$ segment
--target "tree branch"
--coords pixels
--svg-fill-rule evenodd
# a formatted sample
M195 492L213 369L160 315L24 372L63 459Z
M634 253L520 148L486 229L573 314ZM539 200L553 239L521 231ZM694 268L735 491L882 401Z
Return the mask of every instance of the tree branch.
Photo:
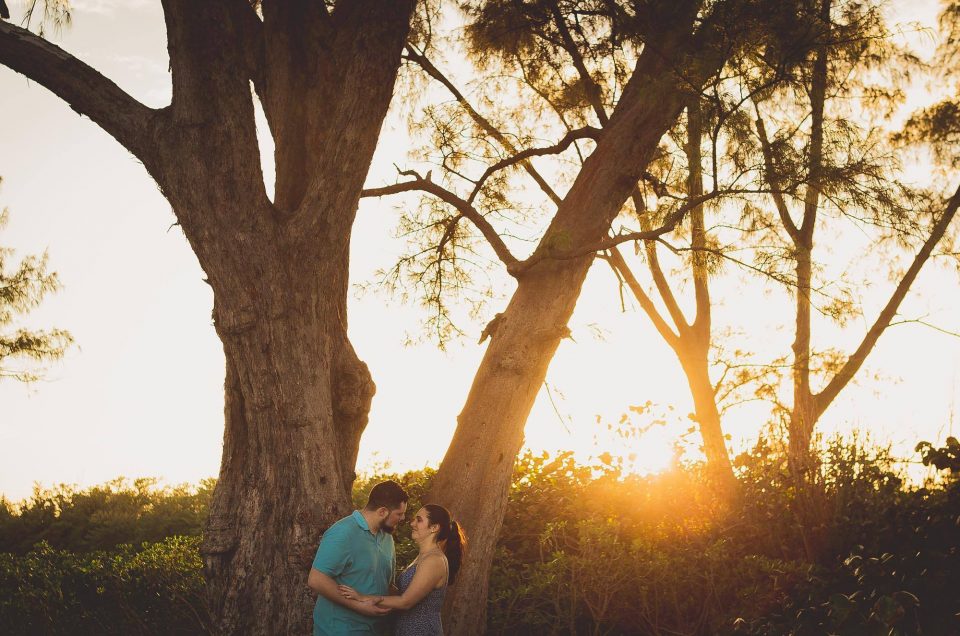
M703 120L699 95L690 99L687 110L687 133L688 137L685 151L689 168L687 191L689 197L696 197L703 194L703 177L701 144L703 136ZM703 252L695 251L691 260L692 276L694 283L696 311L691 327L705 343L710 340L712 308L709 287L708 267ZM704 223L704 212L701 204L691 210L691 246L697 251L707 246L707 238Z
M498 171L525 161L531 157L558 154L562 153L575 141L579 139L592 139L597 140L602 132L601 129L588 126L579 129L571 130L559 141L551 146L540 148L533 148L521 151L511 157L502 160L487 168L477 181L474 189L466 200L472 204L488 178L494 173Z
M266 69L266 52L263 22L252 5L248 2L240 2L232 5L244 46L244 59L247 69L247 74L262 104L266 104L268 99L267 92Z
M61 98L77 113L87 116L149 167L155 165L154 151L149 130L154 119L160 112L144 106L94 69L57 46L24 29L7 22L0 22L0 63L40 84Z
M502 261L510 275L516 277L519 273L520 262L513 255L495 229L478 210L465 200L454 193L413 171L401 171L401 175L414 177L412 181L407 181L388 186L362 190L360 198L379 197L406 192L419 191L429 193L455 208L461 215L473 223L491 246L498 258Z
M498 129L486 118L477 111L453 83L424 55L408 44L406 48L405 57L418 65L431 77L443 85L479 127L492 137L513 155L519 153L518 148ZM562 199L539 173L530 161L525 159L520 163L525 170L554 204L559 205Z
M685 317L677 302L674 294L660 264L656 241L648 241L643 245L647 256L648 268L661 298L679 333L683 334L689 327ZM635 206L638 211L642 208L643 202L636 189L632 196ZM650 220L645 216L641 216L640 222L644 230L650 230Z
M905 324L918 324L945 335L953 337L960 338L960 332L954 332L929 322L921 318L916 318L914 319L905 319L894 322L891 322L889 326L897 326Z
M543 260L552 259L565 260L578 258L598 252L608 250L626 242L655 240L675 230L683 218L690 210L707 201L720 196L721 192L711 192L702 196L693 198L669 214L660 227L652 229L609 236L599 241L568 252L545 254L539 252L518 264L518 272L526 271Z
M550 9L564 45L564 49L568 52L581 80L584 84L586 95L596 115L601 126L607 125L609 119L602 102L602 92L600 86L596 83L586 67L584 59L572 36L556 1L550 2Z
M623 258L618 249L615 247L608 250L608 262L611 268L621 276L631 290L641 307L648 316L661 336L676 353L679 344L680 337L671 329L657 309L652 300L645 292Z
M764 165L768 183L771 190L771 194L782 223L788 234L795 244L799 244L800 240L799 230L790 215L789 210L783 195L783 191L779 176L776 171L773 158L772 148L767 135L764 122L757 108L757 115L756 126L764 160Z
M943 213L886 304L856 350L821 392L813 396L816 416L822 414L839 393L849 382L860 368L884 331L889 325L921 269L930 256L936 245L944 235L960 206L960 187L949 201Z

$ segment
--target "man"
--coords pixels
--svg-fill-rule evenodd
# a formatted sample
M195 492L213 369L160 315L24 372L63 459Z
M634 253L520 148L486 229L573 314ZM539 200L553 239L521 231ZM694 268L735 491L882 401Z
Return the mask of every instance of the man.
M374 485L365 507L336 522L323 535L308 578L308 586L318 594L314 612L314 636L338 636L344 634L378 634L383 629L381 616L390 610L344 598L337 589L339 584L347 585L366 595L387 595L396 570L393 531L405 516L408 496L401 486L392 480Z

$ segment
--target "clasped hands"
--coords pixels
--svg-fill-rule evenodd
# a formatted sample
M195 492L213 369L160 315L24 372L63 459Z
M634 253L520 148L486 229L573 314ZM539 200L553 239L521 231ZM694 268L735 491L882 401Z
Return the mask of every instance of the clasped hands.
M372 596L361 594L351 587L346 585L340 584L337 589L343 597L361 604L361 606L356 608L359 613L374 616L384 615L392 611L388 608L384 608L377 605L382 599L382 596Z

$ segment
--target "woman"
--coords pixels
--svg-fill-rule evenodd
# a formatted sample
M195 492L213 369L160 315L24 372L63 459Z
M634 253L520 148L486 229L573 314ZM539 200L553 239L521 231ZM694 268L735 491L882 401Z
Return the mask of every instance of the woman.
M454 582L461 563L466 539L459 523L451 520L449 512L441 506L428 503L418 511L411 522L412 536L419 546L418 556L399 576L397 580L399 595L369 596L360 594L348 586L338 586L344 598L375 604L380 607L405 611L400 612L396 624L395 636L443 636L440 614L447 586Z

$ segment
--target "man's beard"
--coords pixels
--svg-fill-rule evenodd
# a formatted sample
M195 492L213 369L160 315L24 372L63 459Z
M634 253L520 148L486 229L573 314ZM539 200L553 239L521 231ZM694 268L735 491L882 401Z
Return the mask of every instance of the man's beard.
M395 533L396 527L397 526L390 526L385 522L380 525L380 530L391 535Z

